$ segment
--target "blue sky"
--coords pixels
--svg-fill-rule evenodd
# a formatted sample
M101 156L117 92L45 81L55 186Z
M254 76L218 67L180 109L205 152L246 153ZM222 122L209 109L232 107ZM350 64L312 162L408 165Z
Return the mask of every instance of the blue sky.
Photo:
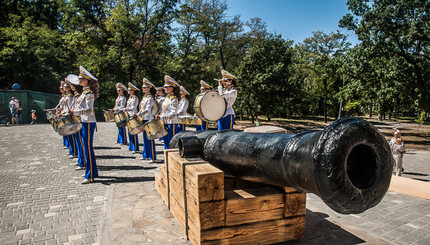
M349 41L354 45L358 42L354 33L338 27L339 20L348 12L346 0L227 0L228 12L228 16L240 15L243 22L250 20L251 18L258 17L266 22L268 31L279 34L285 39L293 40L296 44L313 35L312 32L320 30L326 33L334 32L338 29L344 34L349 35Z

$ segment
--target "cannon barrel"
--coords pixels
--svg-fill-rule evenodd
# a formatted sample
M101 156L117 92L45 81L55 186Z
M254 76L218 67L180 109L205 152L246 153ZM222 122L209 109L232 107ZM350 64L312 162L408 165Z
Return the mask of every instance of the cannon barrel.
M376 128L366 121L358 118L342 118L332 123L322 131L310 131L297 134L248 133L227 130L221 131L186 132L174 137L172 147L178 146L180 153L183 157L199 156L228 173L240 179L279 186L289 186L303 192L310 192L316 194L332 209L343 214L360 213L378 204L388 190L391 178L394 161L389 147L385 139Z

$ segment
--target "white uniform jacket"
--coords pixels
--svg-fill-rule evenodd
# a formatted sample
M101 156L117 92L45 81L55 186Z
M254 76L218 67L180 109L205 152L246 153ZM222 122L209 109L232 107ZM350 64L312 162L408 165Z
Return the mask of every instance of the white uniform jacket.
M96 122L96 120L94 110L94 102L95 98L93 92L88 88L90 87L84 87L84 91L83 92L78 98L76 102L75 109L73 110L73 114L79 116L80 116L81 122L88 123L92 123Z
M160 106L159 110L159 114L160 113L162 109L162 105L166 97L167 96L158 96L157 95L156 100Z
M129 99L128 100L125 108L124 111L126 111L129 117L131 117L136 114L137 114L137 107L139 103L139 98L135 95L130 95Z
M63 105L61 109L61 114L62 116L66 116L68 113L69 108L71 109L73 108L73 104L74 98L72 93L68 93L64 98Z
M182 98L179 102L177 114L179 116L183 116L188 115L187 112L187 108L188 110L189 103L188 99L184 98Z
M113 109L116 113L117 112L121 109L125 108L127 99L126 100L126 96L122 95L121 95L117 97L115 101L115 105Z
M64 94L63 93L59 101L59 102L55 108L56 109L56 113L61 113L64 106L64 104L66 100L67 96Z
M168 94L170 95L167 95L161 107L162 107L162 112L161 110L160 118L164 120L165 124L178 124L179 120L177 116L178 102L178 101L177 97L172 94Z
M232 107L237 97L237 91L235 88L231 87L224 89L223 86L219 86L218 89L220 96L224 97L227 103L227 108L226 112L223 117L230 115L235 115L235 111L234 111L233 107Z
M140 103L139 108L138 116L142 118L144 120L150 120L154 119L154 115L152 113L152 108L157 105L155 104L156 102L154 98L151 94L148 94L143 97Z

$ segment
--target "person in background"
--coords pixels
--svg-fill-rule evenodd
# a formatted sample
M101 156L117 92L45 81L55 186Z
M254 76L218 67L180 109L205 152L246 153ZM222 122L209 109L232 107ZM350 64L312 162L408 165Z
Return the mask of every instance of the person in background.
M155 86L147 79L143 77L142 90L144 95L140 103L139 111L136 115L142 118L144 124L149 121L154 119L154 115L152 113L154 106L158 107L157 103L154 98L156 91ZM150 160L150 164L151 163L155 162L156 158L156 152L154 140L148 140L148 136L146 131L143 131L143 148L141 160Z
M125 108L127 100L127 99L124 93L127 89L127 87L123 84L119 82L115 84L115 85L118 96L116 100L115 101L115 105L113 109L110 110L112 111L119 112L120 110ZM126 129L125 125L124 127L118 127L118 130L117 143L125 145L127 145Z
M85 178L82 184L92 183L95 180L93 179L98 177L98 171L96 163L96 158L94 152L93 143L93 139L94 133L96 126L96 119L94 111L94 100L98 98L99 92L99 84L97 79L83 67L80 65L79 85L83 86L83 92L79 97L76 102L76 106L74 110L70 110L70 114L80 116L82 127L82 137L83 149L85 157L85 174L82 176Z
M22 124L22 105L20 101L18 100L16 100L15 105L16 112L17 116L17 122L18 124Z
M218 130L233 129L233 126L235 117L235 113L233 107L232 107L237 97L237 93L238 93L235 79L237 78L225 70L220 70L223 78L219 80L218 91L220 96L224 97L227 103L227 108L226 112L222 118L218 122Z
M128 85L128 90L127 90L130 95L127 101L126 107L123 110L127 113L129 118L133 117L138 113L137 108L139 103L139 99L137 95L135 94L139 91L140 91L136 86L129 82ZM139 145L138 136L136 135L131 135L129 131L128 133L129 137L129 151L132 151L132 154L136 154L139 153Z
M37 121L36 110L32 109L34 110L31 110L31 116L32 120L30 124L37 124Z
M11 117L12 117L11 122L12 126L14 124L18 124L17 119L17 112L15 107L16 99L15 97L12 97L10 102L9 103L9 108L11 112Z
M189 105L189 101L190 95L188 91L182 86L180 86L180 98L178 106L177 115L180 116L186 116L188 115L187 110ZM184 124L179 124L179 130L178 132L187 130L186 129L186 125Z
M165 75L164 80L165 80L164 89L166 96L165 100L161 106L161 112L155 118L163 120L167 127L168 134L163 137L164 145L164 149L168 149L170 141L179 130L179 120L176 112L177 112L179 102L178 99L180 96L180 86L174 79L167 75Z
M401 176L402 172L403 160L403 154L405 153L404 142L402 138L400 136L400 132L401 131L397 130L394 133L394 137L391 139L389 144L391 147L392 154L396 164L395 165L395 175L397 176Z
M207 83L203 80L201 80L200 83L201 87L200 88L200 94L202 94L211 90L212 90L212 87ZM203 120L202 121L202 125L196 125L196 130L207 130L208 128L208 122Z

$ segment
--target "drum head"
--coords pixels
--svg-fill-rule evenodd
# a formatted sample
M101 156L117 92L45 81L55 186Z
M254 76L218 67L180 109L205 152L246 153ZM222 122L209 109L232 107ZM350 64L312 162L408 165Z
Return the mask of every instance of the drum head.
M147 137L149 138L147 139L152 140L157 139L163 137L169 133L165 130L163 130L161 131L156 133Z
M73 134L77 132L82 128L82 124L80 123L73 123L65 125L64 126L58 129L58 133L63 136L65 136Z
M206 119L210 121L217 121L223 117L226 111L227 104L225 100L222 96L219 95L217 91L209 91L204 95L201 101L201 105L200 106L201 112Z

